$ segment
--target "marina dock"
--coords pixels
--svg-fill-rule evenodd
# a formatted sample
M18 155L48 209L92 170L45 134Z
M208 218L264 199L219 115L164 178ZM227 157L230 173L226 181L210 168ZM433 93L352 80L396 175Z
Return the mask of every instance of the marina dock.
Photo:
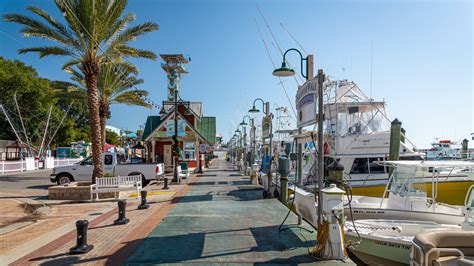
M317 263L316 259L308 254L308 248L315 247L316 231L305 222L300 226L312 231L312 234L302 229L297 226L297 216L291 212L282 228L292 227L279 232L279 227L288 212L288 208L283 205L276 199L263 199L260 187L251 185L249 177L241 176L233 169L231 164L223 160L216 160L204 174L198 176L198 180L189 184L190 188L186 195L174 199L177 204L145 239L141 243L124 264L196 263L204 265L215 264L277 264L294 265ZM320 261L323 263L351 265L351 261Z

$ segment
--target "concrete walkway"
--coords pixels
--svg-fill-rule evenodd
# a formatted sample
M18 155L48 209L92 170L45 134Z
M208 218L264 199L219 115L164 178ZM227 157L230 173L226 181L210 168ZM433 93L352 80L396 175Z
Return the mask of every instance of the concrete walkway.
M148 236L140 244L124 264L160 264L189 263L206 265L213 264L295 264L316 263L315 259L308 255L308 248L315 246L316 232L310 233L295 226L297 218L292 212L284 225L294 225L291 229L279 232L279 226L288 212L287 208L275 199L262 199L262 191L259 187L251 185L249 178L237 175L228 162L221 160L216 160L206 174L198 175L199 179L195 182L189 184L190 188L186 194L173 200L177 204ZM343 262L325 261L332 264L352 264ZM309 225L303 224L305 228L314 231Z

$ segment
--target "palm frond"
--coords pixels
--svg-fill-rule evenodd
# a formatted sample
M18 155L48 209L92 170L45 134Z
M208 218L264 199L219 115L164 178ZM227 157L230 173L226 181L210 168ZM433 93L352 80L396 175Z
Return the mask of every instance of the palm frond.
M153 60L156 60L157 56L156 54L150 51L138 49L125 45L122 45L115 47L113 54L118 57L119 55L124 56L138 58L145 58Z
M19 53L22 54L29 52L35 52L39 53L40 58L53 55L60 56L68 56L75 57L76 55L69 49L64 47L52 46L45 46L43 47L35 47L19 49Z
M137 37L146 33L154 31L159 29L159 25L155 23L151 22L146 22L130 28L129 28L125 30L119 34L114 36L110 45L112 48L118 45L122 45L127 43L128 42L133 40Z
M151 104L147 103L145 99L142 98L142 96L141 91L130 91L122 94L114 98L113 102L111 103L116 103L125 104L130 106L132 105L141 106L147 108L151 108L152 106Z
M51 16L50 16L48 12L40 8L33 6L28 6L27 9L28 10L36 14L44 19L51 25L52 25L57 32L69 40L70 40L72 45L78 46L79 44L75 38L73 37L72 33L68 28Z

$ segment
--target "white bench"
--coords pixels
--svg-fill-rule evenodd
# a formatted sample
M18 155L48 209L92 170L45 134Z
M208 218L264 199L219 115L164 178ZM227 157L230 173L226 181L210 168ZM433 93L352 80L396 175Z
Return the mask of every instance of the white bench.
M124 191L136 191L138 198L142 189L142 179L141 175L135 175L133 176L128 176L108 177L96 178L96 184L90 185L91 195L91 200L95 200L94 199L93 195L96 194L96 199L99 199L99 193L114 192L115 194L115 199L117 199L117 192Z
M178 165L177 170L179 179L184 178L186 179L186 183L188 183L189 177L190 176L189 169L187 170L182 170L180 165L179 167Z

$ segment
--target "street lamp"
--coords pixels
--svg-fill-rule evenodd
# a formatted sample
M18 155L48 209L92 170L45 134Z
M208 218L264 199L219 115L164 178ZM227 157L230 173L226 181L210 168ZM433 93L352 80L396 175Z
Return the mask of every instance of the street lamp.
M308 61L312 61L312 55L308 55L307 57L303 57L302 53L298 50L294 48L291 48L286 51L283 56L283 60L282 65L281 67L274 70L272 74L275 76L280 77L287 77L295 75L295 71L287 66L286 61L286 54L291 51L295 51L300 55L301 61L301 74L304 78L308 79L309 75L308 75L310 71ZM306 74L303 73L303 62L306 61Z
M271 165L272 161L272 141L273 137L272 130L272 122L270 118L269 131L269 139L270 137L269 144L269 155L270 157L268 170L266 166L262 168L269 171L267 171L268 183L268 188L266 189L270 189L270 185L272 184ZM256 98L253 102L252 108L247 112L252 113L257 113L261 111L256 107L256 102L261 100L262 104L263 110L266 116L271 116L270 110L270 106L269 102L265 102L260 98ZM261 165L265 166L265 162L263 160ZM264 196L265 196L268 191L264 191Z
M321 195L320 191L324 186L323 180L324 178L324 161L323 138L323 97L322 99L323 91L323 85L325 78L325 76L322 69L318 69L318 79L318 111L317 115L318 131L318 167L314 174L318 176L318 188L315 187L315 193L317 193L318 201L318 221L322 221L322 208L323 203L321 200ZM282 67L274 70L272 75L279 77L286 77L294 75L295 71L287 67L286 66L286 54L290 51L296 51L300 55L301 61L301 75L308 80L313 78L313 71L312 67L313 63L313 55L308 55L305 59L300 51L294 48L290 48L284 53L283 58ZM298 172L301 173L302 163L300 145L302 144L298 144ZM303 72L303 61L306 61L306 76ZM302 128L300 126L297 133L302 134ZM318 230L319 235L320 230Z
M238 125L244 126L249 125L245 122L245 118L248 118L249 119L249 123L251 118L249 115L246 115L244 116L242 122Z
M257 108L256 107L256 103L258 100L262 102L263 109L267 114L268 110L266 110L265 106L265 102L260 98L256 98L253 103L253 105L251 109L250 108L248 112L253 113L257 113L261 111Z

